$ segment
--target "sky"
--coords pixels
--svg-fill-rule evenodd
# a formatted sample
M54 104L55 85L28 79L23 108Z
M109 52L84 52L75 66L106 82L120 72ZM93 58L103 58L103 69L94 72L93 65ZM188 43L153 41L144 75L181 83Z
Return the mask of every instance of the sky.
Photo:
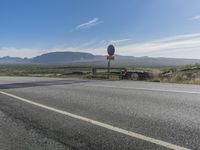
M9 56L16 57L29 58L50 52L59 51L67 51L88 52L97 55L107 55L106 49L109 44L113 44L116 49L116 54L122 55L139 56L185 58L196 58L200 59L200 0L114 0L0 0L0 57Z

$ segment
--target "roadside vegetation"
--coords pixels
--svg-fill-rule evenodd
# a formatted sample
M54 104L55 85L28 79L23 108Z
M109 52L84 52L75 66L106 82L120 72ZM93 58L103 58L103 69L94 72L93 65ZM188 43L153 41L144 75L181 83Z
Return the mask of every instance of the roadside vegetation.
M145 67L139 66L124 68L117 68L117 66L114 67L116 68L111 69L111 73L109 76L109 80L122 80L120 79L129 80L133 80L137 81L138 80L154 82L161 82L178 83L195 84L199 84L200 86L200 64L195 64L193 65L180 66L172 67ZM93 67L84 65L80 66L70 65L33 65L9 65L4 64L0 65L0 76L28 76L51 77L58 77L65 78L70 77L79 78L98 79L107 80L108 78L107 70L101 66L97 66Z
M178 67L171 68L167 68L162 71L161 78L162 82L165 82L180 83L197 84L200 84L200 64L196 64L194 65L189 65Z

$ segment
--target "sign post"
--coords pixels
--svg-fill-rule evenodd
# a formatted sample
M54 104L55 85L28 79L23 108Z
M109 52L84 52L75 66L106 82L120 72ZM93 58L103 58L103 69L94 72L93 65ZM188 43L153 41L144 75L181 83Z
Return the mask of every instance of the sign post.
M108 76L110 73L110 60L108 60Z
M108 80L110 76L110 64L111 60L114 60L115 47L113 45L109 45L107 48L107 52L108 54L107 58L108 62Z

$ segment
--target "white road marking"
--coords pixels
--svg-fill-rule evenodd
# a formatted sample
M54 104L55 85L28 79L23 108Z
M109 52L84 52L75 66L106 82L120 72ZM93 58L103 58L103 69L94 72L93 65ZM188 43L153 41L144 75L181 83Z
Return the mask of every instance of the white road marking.
M148 142L171 149L178 150L188 150L190 149L186 148L173 144L160 140L145 136L145 135L140 134L130 131L117 127L107 124L101 122L88 118L84 117L74 114L64 111L51 107L35 102L32 101L12 94L6 92L0 91L0 94L2 94L13 98L30 104L37 106L41 108L55 112L69 117L73 118L90 123L97 126L114 131L128 136L142 140Z
M180 93L193 94L200 94L200 92L194 91L190 91L176 90L172 90L158 89L143 88L131 87L126 86L128 87L124 87L116 86L108 85L94 84L96 85L92 84L78 84L80 85L90 87L100 87L111 88L126 89L140 90L151 91L166 92L176 93Z

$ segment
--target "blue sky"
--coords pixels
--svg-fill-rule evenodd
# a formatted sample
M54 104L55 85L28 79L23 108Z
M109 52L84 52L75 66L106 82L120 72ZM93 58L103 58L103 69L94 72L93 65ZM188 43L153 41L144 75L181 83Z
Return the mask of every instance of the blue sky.
M106 46L111 43L115 45L117 54L124 55L140 56L163 57L194 58L200 58L200 0L110 0L0 0L0 57L6 56L29 57L37 56L44 53L56 51L72 51L89 52L95 54L99 54L106 55Z

